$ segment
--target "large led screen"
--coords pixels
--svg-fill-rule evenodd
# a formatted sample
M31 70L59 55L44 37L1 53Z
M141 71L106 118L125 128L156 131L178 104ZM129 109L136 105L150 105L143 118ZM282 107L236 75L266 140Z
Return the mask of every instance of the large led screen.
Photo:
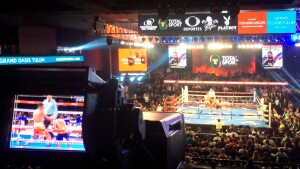
M58 95L54 96L48 95L15 95L14 106L12 110L12 116L9 148L14 149L30 149L39 150L74 151L85 151L82 135L82 116L84 108L84 96L68 96Z
M238 17L238 34L265 34L266 32L266 12L264 11L262 12L244 12L239 14Z
M146 49L124 49L120 48L119 50L118 48L119 64L119 71L122 72L143 72L147 71L147 54Z
M295 33L296 31L296 11L279 11L275 12L267 12L267 33Z
M255 72L256 68L255 60L256 52L253 48L253 50L232 49L214 50L204 49L198 50L200 49L193 49L192 52L193 73L207 73L211 74L213 73L217 75L218 76L227 76L229 72L233 75L234 74L238 72L253 73Z
M282 44L264 44L262 48L262 64L265 69L280 69L283 65L283 48Z
M177 46L170 46L168 47L169 57L169 66L172 68L185 68L187 65L186 51L186 47L184 46L180 46L181 45Z

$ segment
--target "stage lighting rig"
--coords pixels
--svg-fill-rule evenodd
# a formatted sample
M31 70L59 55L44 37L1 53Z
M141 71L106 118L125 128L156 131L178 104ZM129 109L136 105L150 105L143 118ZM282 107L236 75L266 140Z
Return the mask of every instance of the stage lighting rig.
M229 0L228 5L228 9L227 9L229 14L232 19L235 19L238 15L240 12L239 1L237 0Z
M175 0L174 3L174 11L175 15L184 15L186 11L185 9L186 5L184 1L185 0Z
M108 45L112 45L113 43L113 38L109 36L109 37L106 38L106 42Z
M166 20L169 15L169 3L165 0L161 0L158 7L158 17L162 20Z
M211 3L210 13L211 12L213 14L218 14L222 13L222 4L220 0L213 0Z

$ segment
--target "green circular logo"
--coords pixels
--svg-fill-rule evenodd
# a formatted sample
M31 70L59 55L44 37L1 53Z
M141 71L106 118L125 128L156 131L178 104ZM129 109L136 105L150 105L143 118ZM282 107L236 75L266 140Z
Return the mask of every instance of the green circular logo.
M159 19L158 22L158 23L160 30L166 30L168 27L168 19L163 20Z
M210 63L211 67L216 68L220 68L221 66L221 58L218 54L214 54L210 56Z

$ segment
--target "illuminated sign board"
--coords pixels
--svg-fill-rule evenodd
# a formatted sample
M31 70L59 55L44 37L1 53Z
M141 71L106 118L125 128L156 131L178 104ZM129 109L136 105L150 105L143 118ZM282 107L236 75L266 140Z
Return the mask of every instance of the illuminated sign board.
M280 11L276 12L267 12L267 33L295 33L296 31L296 11Z
M233 19L227 14L196 14L192 15L190 14L188 15L184 15L180 16L176 15L170 15L166 20L162 20L156 15L140 15L138 19L138 26L139 34L144 35L193 35L197 36L202 35L235 35L237 32L237 19Z
M283 48L282 44L264 44L262 48L262 64L265 69L278 69L282 68L283 64Z
M147 54L146 49L118 49L119 61L119 71L122 72L143 72L147 71Z
M245 13L240 13L238 16L238 34L265 34L266 32L266 12L243 12Z
M4 56L0 57L0 65L20 65L39 64L56 63L60 63L77 62L82 62L84 61L84 57L82 56Z

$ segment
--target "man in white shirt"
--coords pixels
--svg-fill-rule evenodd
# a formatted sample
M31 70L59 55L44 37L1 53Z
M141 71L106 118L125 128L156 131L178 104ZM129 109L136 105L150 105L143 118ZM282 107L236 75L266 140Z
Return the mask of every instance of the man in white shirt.
M216 99L216 96L214 91L213 88L210 88L210 91L208 93L209 97L215 99Z

